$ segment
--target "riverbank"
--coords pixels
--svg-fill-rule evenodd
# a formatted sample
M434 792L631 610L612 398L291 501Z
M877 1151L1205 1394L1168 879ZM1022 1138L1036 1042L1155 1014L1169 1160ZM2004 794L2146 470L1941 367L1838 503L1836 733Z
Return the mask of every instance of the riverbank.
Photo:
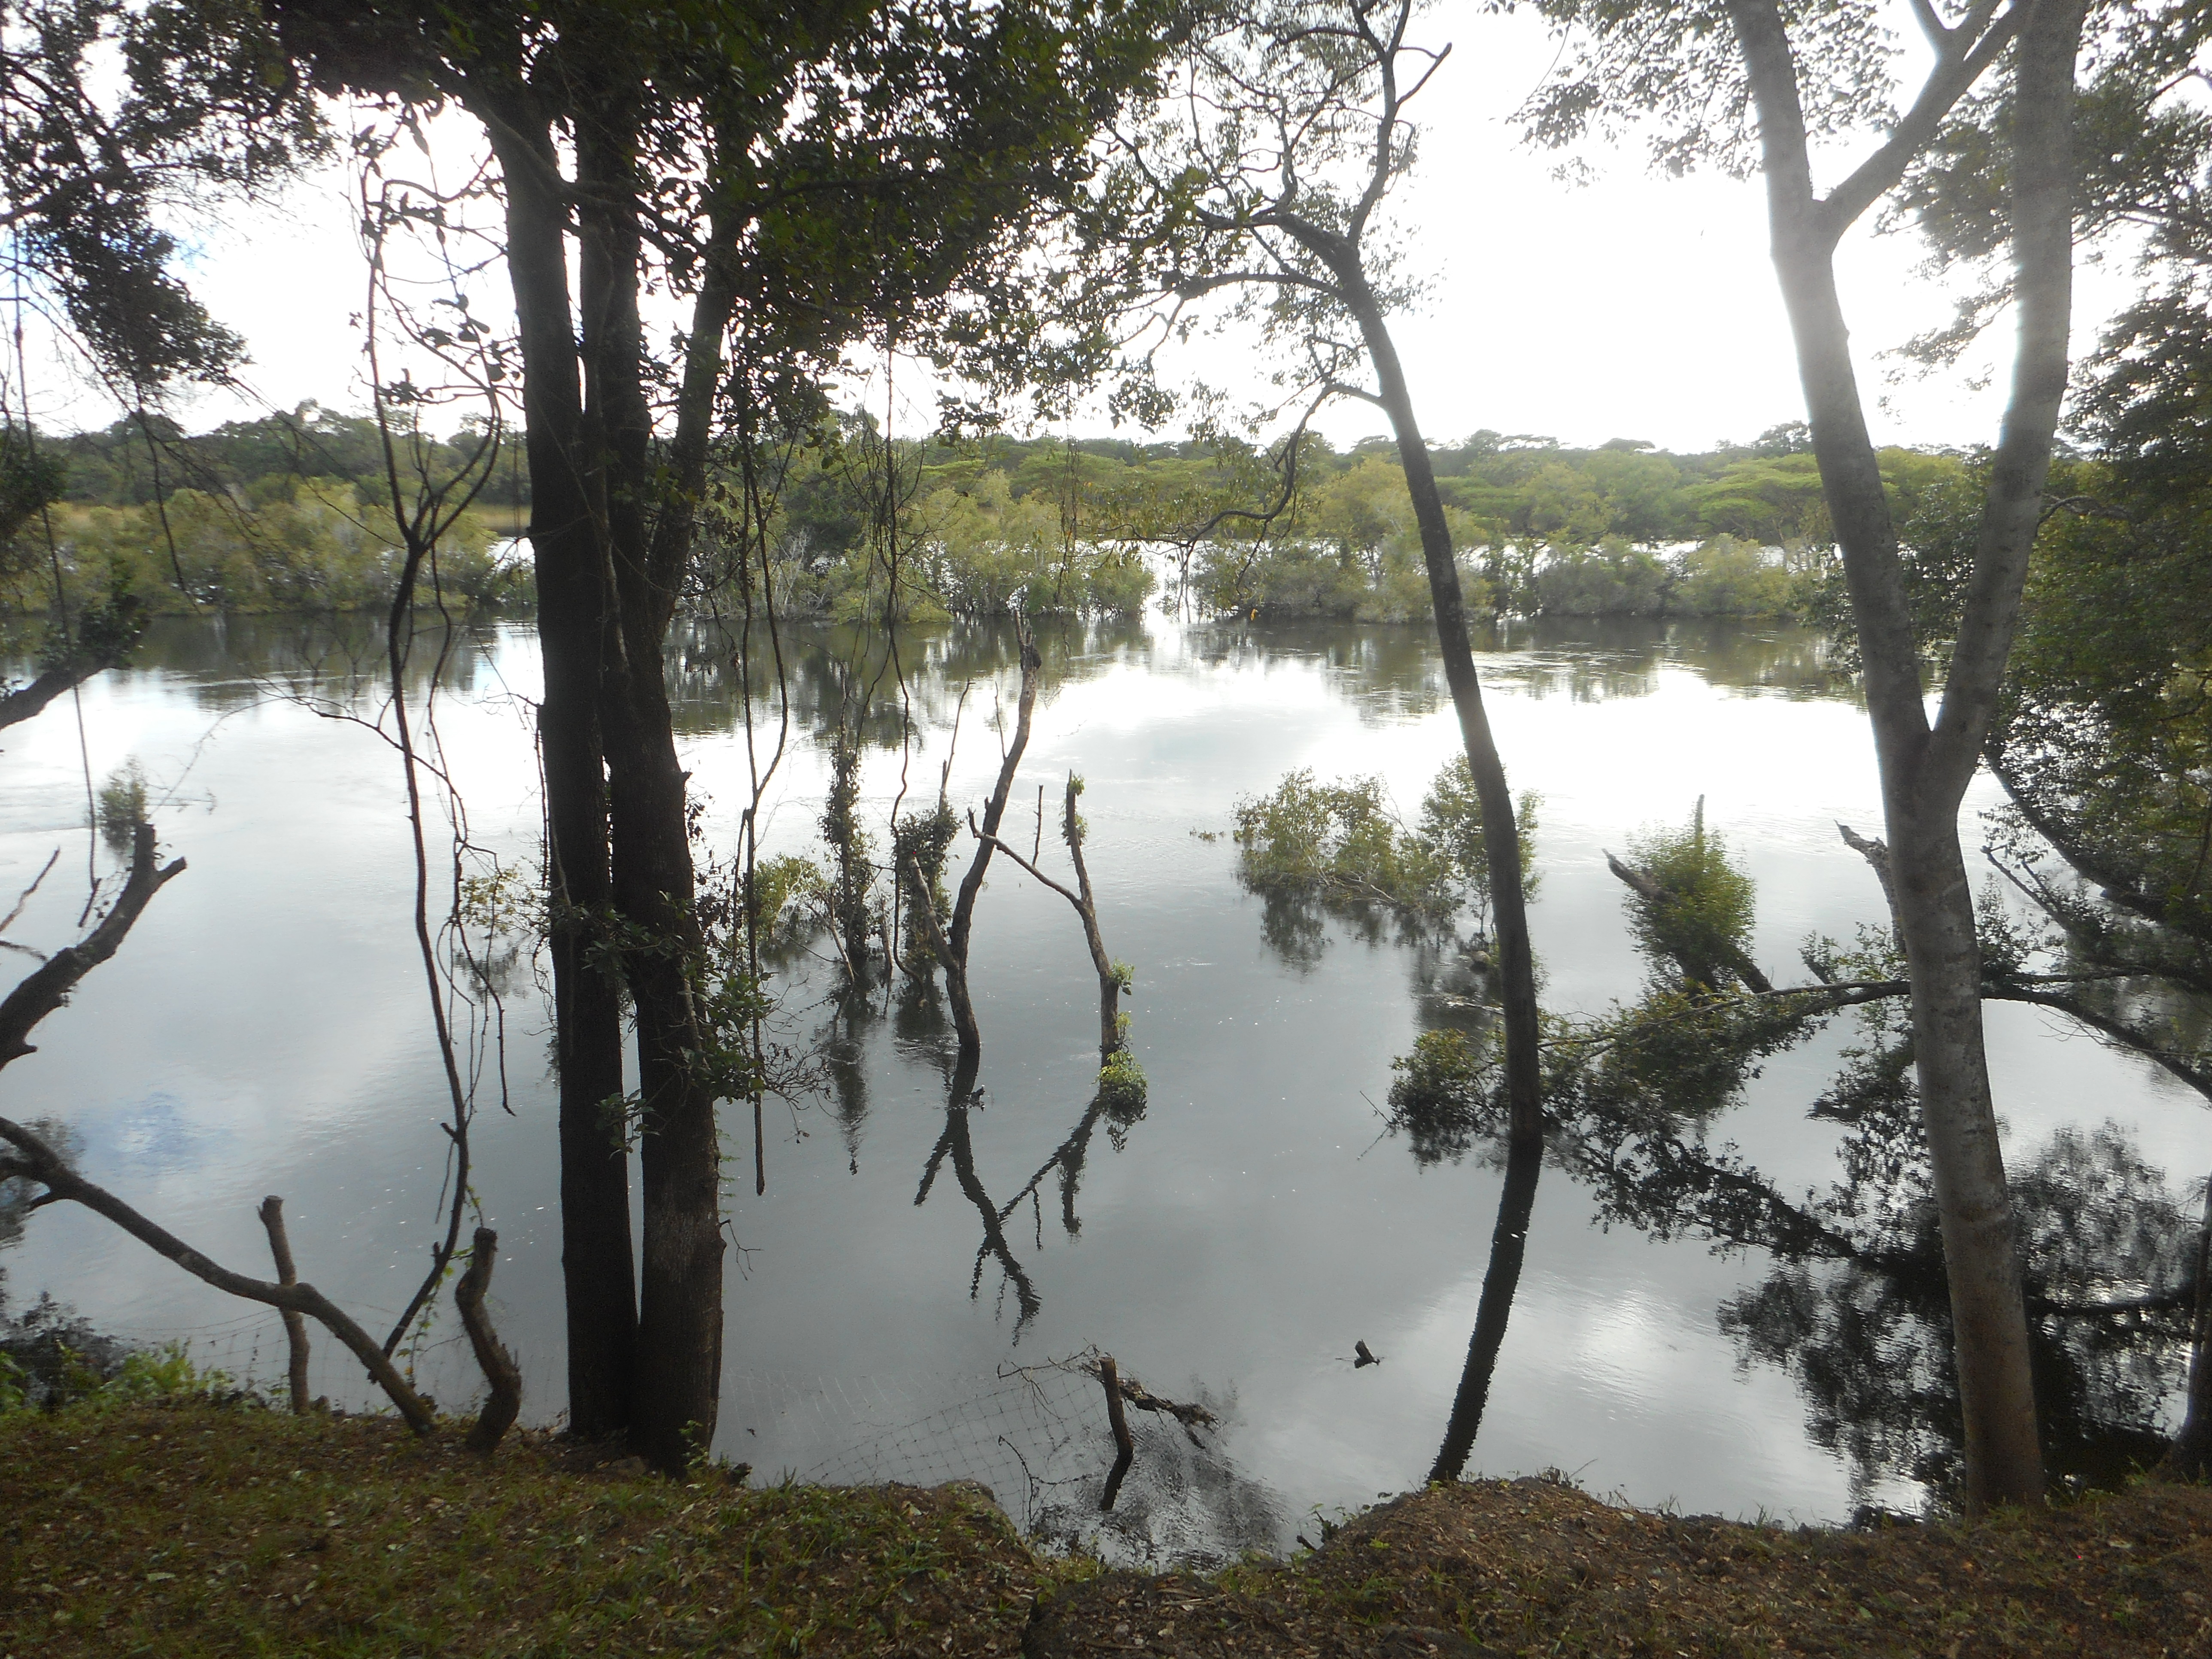
M1483 1481L1402 1498L1347 1522L1311 1554L1202 1576L1134 1576L1033 1555L980 1488L745 1488L719 1471L684 1486L526 1436L483 1464L445 1435L417 1442L392 1422L194 1407L14 1416L0 1421L0 1656L650 1654L963 1655L1625 1655L2212 1656L2212 1490L2151 1487L1970 1526L1793 1531L1613 1509L1560 1484Z

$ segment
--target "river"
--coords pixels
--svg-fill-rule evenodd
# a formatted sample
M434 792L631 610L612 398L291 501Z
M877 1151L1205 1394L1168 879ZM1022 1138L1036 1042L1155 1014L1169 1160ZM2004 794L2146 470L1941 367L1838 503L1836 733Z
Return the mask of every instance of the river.
M1354 917L1316 914L1287 936L1237 880L1233 806L1293 770L1381 775L1408 816L1458 742L1431 638L1418 628L1183 626L1157 619L1046 634L1044 687L1007 834L1029 842L1042 785L1046 870L1061 868L1052 811L1066 771L1079 770L1106 944L1135 968L1132 1041L1151 1083L1147 1110L1054 1162L1083 1121L1097 1066L1095 978L1066 902L1001 860L978 908L973 975L984 1040L981 1100L949 1122L941 1039L884 1006L836 1024L832 1088L767 1111L765 1196L752 1194L750 1114L729 1111L727 1351L719 1453L772 1474L843 1480L979 1479L1045 1534L1085 1534L1109 1448L1093 1382L1054 1364L1096 1345L1158 1395L1206 1403L1221 1420L1195 1444L1153 1419L1110 1545L1139 1556L1286 1544L1323 1513L1419 1482L1441 1436L1473 1324L1501 1176L1483 1156L1421 1168L1382 1118L1393 1061L1437 1015L1437 956ZM0 899L61 857L7 937L49 949L73 936L90 868L113 867L87 828L87 788L134 758L149 777L165 851L190 865L0 1085L9 1116L66 1121L88 1171L219 1261L264 1273L258 1200L283 1194L302 1274L357 1312L392 1316L421 1273L445 1173L441 1079L410 930L411 870L396 757L374 731L316 699L373 720L375 640L359 628L265 619L160 623L138 660L5 735ZM1880 890L1836 825L1880 832L1874 757L1862 708L1822 668L1819 638L1783 625L1522 624L1479 658L1511 783L1540 796L1533 926L1548 1009L1597 1013L1644 980L1604 852L1705 805L1759 889L1754 954L1780 978L1811 933L1844 938L1880 916ZM1594 1224L1590 1194L1550 1172L1539 1193L1519 1297L1470 1471L1566 1471L1595 1492L1692 1511L1838 1520L1862 1503L1917 1504L1908 1469L1873 1466L1813 1421L1793 1374L1749 1352L1716 1316L1772 1264ZM544 1006L526 963L507 985L504 1055L485 1051L474 1190L502 1246L492 1303L540 1422L562 1407L555 1149ZM267 1386L283 1379L276 1319L214 1293L83 1211L39 1212L0 1261L15 1308L46 1290L112 1332L191 1341L196 1358ZM2032 1009L1990 1009L1995 1089L2015 1154L2069 1125L2117 1124L2178 1187L2212 1163L2197 1097ZM993 712L1014 687L1010 639L977 626L902 643L914 738L902 749L896 681L878 685L862 776L863 815L934 794L957 711L950 799L979 802L1000 760ZM438 699L438 732L476 844L523 868L537 858L533 635L504 623L461 635ZM1790 1193L1834 1179L1837 1127L1807 1118L1844 1037L1778 1056L1714 1129ZM673 676L707 847L726 852L747 788L740 707L718 635L696 631ZM838 656L849 636L794 634L792 734L764 822L769 850L816 851ZM456 1408L474 1386L456 1325L442 1318L419 1345L420 1375ZM828 968L802 959L781 988L794 1042L825 1034ZM315 1389L363 1403L356 1368L319 1342ZM1968 846L1997 792L1984 779L1966 805ZM755 702L765 754L776 711Z

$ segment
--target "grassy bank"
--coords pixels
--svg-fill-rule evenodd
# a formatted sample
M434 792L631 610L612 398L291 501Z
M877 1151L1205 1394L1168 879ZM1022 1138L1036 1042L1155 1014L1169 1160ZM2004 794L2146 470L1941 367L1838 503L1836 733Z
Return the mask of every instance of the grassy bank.
M1483 1482L1404 1498L1351 1521L1311 1555L1202 1577L1113 1574L1034 1557L976 1488L744 1489L718 1474L689 1486L659 1481L539 1439L514 1442L486 1466L446 1437L417 1443L389 1422L183 1407L0 1419L0 1656L29 1656L810 1654L962 1655L2212 1655L2212 1490L2153 1487L1968 1527L1893 1527L1873 1532L1790 1531L1621 1510L1544 1481Z

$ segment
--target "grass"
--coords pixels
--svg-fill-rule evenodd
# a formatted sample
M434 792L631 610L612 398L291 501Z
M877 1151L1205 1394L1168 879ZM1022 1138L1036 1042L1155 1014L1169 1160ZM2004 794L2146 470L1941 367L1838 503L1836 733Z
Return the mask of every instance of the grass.
M717 1470L689 1486L587 1464L550 1439L516 1437L489 1464L461 1449L458 1434L417 1441L389 1419L325 1418L203 1406L0 1417L0 1654L13 1659L120 1656L619 1655L692 1652L774 1654L1013 1653L1039 1588L1070 1570L1039 1562L977 1489L739 1487Z
M978 1488L743 1488L716 1470L688 1485L656 1480L539 1437L517 1437L489 1463L462 1451L456 1435L416 1440L388 1419L309 1417L193 1403L0 1416L0 1657L264 1656L995 1655L1568 1656L1765 1659L1768 1656L2212 1656L2212 1488L2149 1486L1971 1524L1796 1530L1615 1509L1553 1480L1480 1481L1412 1494L1343 1522L1319 1550L1206 1576L1120 1574L1032 1555Z

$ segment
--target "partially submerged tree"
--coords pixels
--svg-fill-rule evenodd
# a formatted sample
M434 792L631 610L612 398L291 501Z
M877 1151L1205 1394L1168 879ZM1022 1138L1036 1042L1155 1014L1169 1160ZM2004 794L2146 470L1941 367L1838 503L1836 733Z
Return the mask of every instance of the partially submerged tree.
M1583 45L1531 104L1534 136L1555 143L1655 114L1662 125L1654 154L1677 170L1705 159L1747 167L1755 150L1765 182L1773 257L1791 328L1830 520L1846 574L1877 751L1913 1000L1916 1054L1951 1284L1970 1503L2032 1501L2042 1494L2033 1383L2011 1215L1984 1048L1973 909L1956 817L1992 721L2035 533L2067 371L2075 164L2071 128L2082 0L1973 0L1949 23L1932 3L1915 6L1933 61L1907 108L1892 113L1874 9L1856 3L1789 15L1777 0L1713 0L1654 15L1625 0L1542 0L1539 9ZM1834 258L1843 235L1897 188L1961 97L2001 68L2009 157L2001 215L2014 264L2011 292L2020 323L2011 397L1993 460L1941 704L1931 721L1895 526L1857 385ZM1867 123L1871 114L1880 142L1824 195L1814 184L1814 144Z
M1472 650L1462 584L1438 485L1388 319L1412 293L1388 236L1388 198L1413 161L1415 131L1407 112L1449 52L1412 40L1413 0L1285 0L1210 16L1186 50L1174 112L1127 142L1128 172L1157 191L1164 216L1165 285L1179 307L1224 291L1291 361L1282 377L1310 416L1324 403L1346 397L1375 404L1390 422L1419 532L1443 665L1480 810L1497 941L1508 1072L1516 1103L1516 1136L1533 1143L1541 1133L1537 1002L1515 804L1492 732ZM1279 514L1295 489L1303 420L1283 447L1277 502L1248 519Z
M580 1433L627 1432L657 1467L678 1472L712 1439L720 1389L722 1255L716 1102L755 1090L740 1054L712 1024L686 789L664 677L663 645L688 578L716 430L733 430L741 456L848 343L941 336L962 320L955 294L1019 290L1024 232L1084 197L1091 134L1148 74L1162 14L1146 4L763 7L734 2L698 9L577 3L549 9L440 0L362 7L286 0L270 8L321 83L465 107L483 125L507 192L507 257L518 316L546 693L541 710L554 903L573 1422ZM623 1137L605 1109L623 1090L616 975L635 1009L639 1086L626 1111L640 1129L645 1232L637 1300L632 1304ZM690 305L677 351L663 362L649 348L642 301L657 284Z

